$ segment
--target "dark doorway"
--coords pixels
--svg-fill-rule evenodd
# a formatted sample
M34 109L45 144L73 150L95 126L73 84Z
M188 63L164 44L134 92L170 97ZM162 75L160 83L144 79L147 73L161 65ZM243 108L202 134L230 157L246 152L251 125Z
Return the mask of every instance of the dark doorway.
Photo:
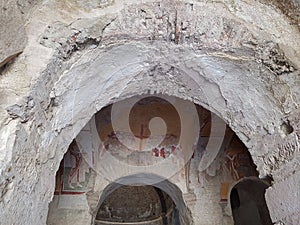
M230 198L232 212L235 225L272 225L272 223L266 203L265 198L265 191L269 186L264 182L258 179L247 179L242 181L235 185L231 191Z

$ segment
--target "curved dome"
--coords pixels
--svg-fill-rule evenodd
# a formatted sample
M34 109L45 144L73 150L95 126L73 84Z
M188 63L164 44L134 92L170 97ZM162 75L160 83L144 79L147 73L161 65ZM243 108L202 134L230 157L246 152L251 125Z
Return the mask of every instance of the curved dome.
M101 206L97 214L96 219L100 221L123 222L138 222L154 220L160 217L173 209L173 202L169 196L165 193L159 189L151 186L122 186L109 195L105 200Z

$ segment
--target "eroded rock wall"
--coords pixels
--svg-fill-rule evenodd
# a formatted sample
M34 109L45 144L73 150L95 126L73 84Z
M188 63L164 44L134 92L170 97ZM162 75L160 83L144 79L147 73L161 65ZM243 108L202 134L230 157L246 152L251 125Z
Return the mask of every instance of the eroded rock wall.
M117 100L143 93L159 92L191 100L214 112L227 122L249 149L261 175L273 175L274 185L267 191L268 203L273 221L289 224L298 224L299 205L295 199L299 199L299 172L299 132L297 120L299 116L300 91L299 69L300 65L299 26L289 18L295 15L287 16L275 7L259 1L146 1L142 3L135 1L54 1L46 1L34 10L29 10L32 2L21 2L24 15L15 1L2 2L0 40L0 66L18 53L23 52L12 64L1 70L0 81L0 217L4 224L45 224L49 203L53 195L55 177L60 161L68 146L93 115L104 106Z

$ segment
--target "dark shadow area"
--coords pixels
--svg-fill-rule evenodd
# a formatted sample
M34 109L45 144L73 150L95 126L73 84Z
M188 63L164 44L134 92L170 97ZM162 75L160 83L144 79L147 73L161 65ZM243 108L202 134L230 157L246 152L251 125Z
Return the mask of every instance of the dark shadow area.
M264 182L257 179L247 179L243 180L234 186L235 187L231 190L230 199L231 205L234 222L235 225L272 225L272 223L266 203L265 198L265 191L269 186Z

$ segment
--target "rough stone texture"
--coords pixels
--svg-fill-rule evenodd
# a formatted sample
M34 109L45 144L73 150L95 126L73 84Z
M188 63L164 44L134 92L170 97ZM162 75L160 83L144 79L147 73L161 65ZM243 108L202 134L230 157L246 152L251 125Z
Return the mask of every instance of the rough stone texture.
M299 27L300 27L300 1L298 0L289 0L282 2L284 1L272 0L262 0L260 1L271 5L272 5L282 12L285 15L291 20L293 24Z
M52 202L49 206L49 211L47 221L47 225L55 225L61 223L61 221L65 221L65 224L86 224L87 221L91 221L91 216L87 210L88 206L86 201L85 196L79 196L81 195L71 198L67 198L67 196L55 196L52 201ZM79 201L82 204L78 204ZM64 203L68 203L67 205Z
M25 50L12 65L0 73L0 216L2 224L46 224L48 205L53 195L55 173L68 146L94 114L107 104L132 96L149 92L158 92L188 99L205 107L224 119L246 145L258 167L261 176L273 176L274 188L269 189L267 201L273 221L297 225L299 208L299 196L296 191L299 181L296 171L299 171L299 126L294 125L299 117L300 90L299 69L300 65L299 26L292 20L277 9L259 1L175 1L145 1L141 3L132 0L99 1L47 1L31 14L24 28L21 15L13 1L1 5L1 20L0 39L0 64L9 57ZM290 133L282 129L284 123L289 123L294 131ZM280 203L287 205L282 212L278 210ZM5 11L3 5L10 5ZM283 194L289 192L288 198ZM23 34L26 28L27 37Z
M19 10L15 1L8 2L6 1L0 1L0 13L1 17L0 22L1 25L0 30L0 67L9 61L18 54L24 50L26 43L26 39L25 30L23 22L23 16Z
M27 36L25 32L25 20L27 17L27 13L31 12L32 8L39 0L31 0L21 1L17 0L9 1L1 0L0 3L0 68L22 52L26 45L27 41Z
M299 201L300 196L299 183L300 175L299 170L292 175L285 179L275 184L267 190L266 198L267 198L268 207L272 209L271 214L274 221L280 221L284 224L299 224L300 220L299 214L300 210ZM284 199L284 201L280 200L275 202L274 199Z

